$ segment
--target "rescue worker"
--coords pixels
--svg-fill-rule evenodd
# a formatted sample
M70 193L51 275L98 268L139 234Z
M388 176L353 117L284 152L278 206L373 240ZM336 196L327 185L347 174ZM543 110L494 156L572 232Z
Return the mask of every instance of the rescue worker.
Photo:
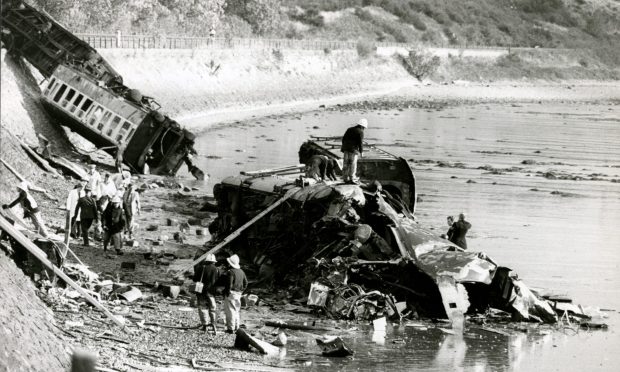
M81 226L84 246L89 247L89 230L94 221L97 222L99 221L97 203L95 199L92 195L92 191L90 185L86 185L84 189L85 195L78 200L75 210L75 214L80 213Z
M356 125L347 129L342 139L342 143L341 150L344 154L343 165L343 181L350 183L359 183L359 180L356 175L358 158L363 156L363 147L364 131L368 124L367 120L365 118L361 118Z
M37 203L34 198L30 195L29 190L30 185L26 180L17 185L19 196L15 200L8 204L3 204L2 209L8 209L13 207L19 203L24 211L24 218L29 218L40 235L47 237L48 235L43 218L42 217Z
M235 254L227 258L227 262L230 268L228 272L228 276L224 290L225 301L224 302L224 309L226 317L226 333L235 333L239 327L240 323L240 317L241 297L248 285L248 281L244 271L240 268L239 257Z
M450 238L451 242L464 249L467 249L466 234L471 227L471 224L465 220L465 213L459 213L458 221L454 222L450 230L452 230L452 234Z
M217 310L215 297L216 289L216 283L219 277L219 271L215 265L216 259L214 254L208 254L205 259L194 267L194 273L193 280L195 283L195 291L197 299L197 306L200 320L203 331L207 331L207 326L210 326L213 333L217 335L216 321L217 319ZM210 323L207 323L207 315L208 317Z
M122 237L121 235L125 226L125 218L123 209L121 206L121 200L119 196L114 196L102 214L102 222L104 235L103 238L103 248L105 252L111 240L118 256L123 254L121 249L122 245Z
M135 185L130 183L127 187L123 196L123 208L125 212L126 222L126 226L125 230L129 237L129 239L133 239L133 235L135 228L134 217L141 214L140 196L136 189Z
M318 182L327 180L331 180L336 181L336 176L334 170L337 165L336 161L324 155L312 155L306 164L306 177L310 178L314 178Z

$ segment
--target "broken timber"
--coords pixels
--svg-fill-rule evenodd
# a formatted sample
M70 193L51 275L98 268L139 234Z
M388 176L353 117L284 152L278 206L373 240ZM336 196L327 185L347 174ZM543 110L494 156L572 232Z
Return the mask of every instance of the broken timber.
M287 191L287 193L264 210L249 221L244 224L218 244L183 268L177 273L177 277L179 277L184 273L206 258L210 254L214 254L237 237L246 229L265 216L273 210L282 204L292 196L294 192L300 189L296 187Z
M21 141L19 141L21 146L39 165L46 171L56 175L60 175L56 169L50 165L48 161L35 152L30 146Z
M48 260L45 253L8 222L5 218L0 216L0 227L38 259L43 264L53 271L57 275L78 292L83 297L94 306L100 310L120 327L124 327L124 324L99 302L89 294L81 287L61 270Z

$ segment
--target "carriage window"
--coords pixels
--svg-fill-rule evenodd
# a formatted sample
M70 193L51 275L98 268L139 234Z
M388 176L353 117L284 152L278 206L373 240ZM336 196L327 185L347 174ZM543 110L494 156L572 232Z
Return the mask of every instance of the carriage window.
M63 95L64 94L67 87L65 84L62 84L61 88L58 91L54 97L54 99L52 99L56 102L59 102L60 99Z
M78 107L84 97L82 94L78 94L78 95L74 101L73 100L72 105L70 105L69 111L72 113L74 113Z
M68 103L73 99L75 94L75 90L70 88L67 94L63 100L62 98L62 101L61 106L66 107L67 107Z
M125 137L128 139L130 139L132 136L135 130L135 128L132 128L128 135Z
M98 122L101 117L103 114L103 108L97 105L93 105L91 109L89 115L88 124L92 126L97 122Z
M78 106L80 106L77 111L77 114L78 118L83 118L88 110L92 104L92 100L86 97L84 97L83 102Z
M120 123L122 119L118 116L115 116L110 125L109 124L109 129L106 131L106 135L111 136L112 136L112 133L115 132L116 129Z
M125 121L121 128L117 137L116 138L116 139L119 143L127 133L127 129L128 131L131 126L131 123L127 121ZM132 132L130 133L133 133L133 129Z
M98 125L97 124L97 129L101 132L103 128L107 123L110 119L112 115L112 113L113 112L107 111L103 116Z
M55 86L56 80L57 79L53 78L52 79L47 86L46 90L45 91L44 95L49 95L50 92L54 90L52 88Z

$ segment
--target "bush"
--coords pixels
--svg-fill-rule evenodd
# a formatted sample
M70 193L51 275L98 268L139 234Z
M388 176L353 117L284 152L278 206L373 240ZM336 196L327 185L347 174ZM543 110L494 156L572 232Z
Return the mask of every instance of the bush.
M284 58L282 51L279 49L273 49L272 52L272 54L276 60L276 61L281 62Z
M356 47L357 52L360 57L365 58L375 53L375 52L377 48L375 44L370 41L366 40L361 40L357 42Z
M323 50L325 55L327 55L331 54L332 51L331 50L329 47L325 47Z
M509 53L509 54L499 57L496 62L496 65L500 67L513 67L522 65L523 61L517 54L513 53Z
M440 58L429 53L419 50L411 50L407 56L400 56L401 61L406 70L420 81L425 77L435 72L440 65Z
M426 31L427 27L419 15L414 13L410 17L407 21L411 24L417 29L421 31Z
M293 19L312 26L319 27L324 27L324 17L320 14L318 9L314 7L307 9L303 12L291 14L289 16Z

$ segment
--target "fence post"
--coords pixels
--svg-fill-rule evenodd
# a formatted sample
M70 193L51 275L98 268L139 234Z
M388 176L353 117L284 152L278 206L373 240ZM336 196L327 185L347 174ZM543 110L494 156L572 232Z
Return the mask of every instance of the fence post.
M120 48L122 46L121 35L121 31L119 30L117 30L116 37L116 48Z

